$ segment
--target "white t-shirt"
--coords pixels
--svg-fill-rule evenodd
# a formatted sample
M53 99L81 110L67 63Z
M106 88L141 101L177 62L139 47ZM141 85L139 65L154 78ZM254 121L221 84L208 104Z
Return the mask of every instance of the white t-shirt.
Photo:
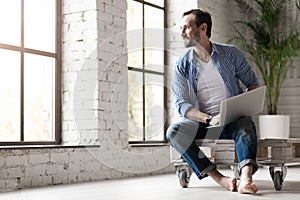
M218 114L220 111L220 102L225 99L229 97L230 95L226 86L221 76L216 68L216 66L212 59L211 59L207 62L209 63L202 62L204 61L198 60L200 64L199 74L197 86L197 97L200 104L201 109L200 111L205 113L212 114Z

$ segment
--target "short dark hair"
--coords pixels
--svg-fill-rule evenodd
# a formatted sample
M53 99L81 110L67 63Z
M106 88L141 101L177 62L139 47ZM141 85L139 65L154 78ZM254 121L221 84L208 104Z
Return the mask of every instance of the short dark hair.
M212 21L211 16L208 12L198 9L193 9L186 12L184 12L182 17L183 17L187 15L191 14L195 15L195 23L197 26L198 28L201 24L206 23L207 25L207 29L206 34L208 37L209 38L211 37Z

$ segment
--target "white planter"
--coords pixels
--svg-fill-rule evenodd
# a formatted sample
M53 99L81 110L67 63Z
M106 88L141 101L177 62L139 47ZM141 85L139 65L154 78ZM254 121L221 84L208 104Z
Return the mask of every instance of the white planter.
M290 116L286 115L260 115L259 118L259 138L262 139L269 138L284 139L288 139L290 134Z

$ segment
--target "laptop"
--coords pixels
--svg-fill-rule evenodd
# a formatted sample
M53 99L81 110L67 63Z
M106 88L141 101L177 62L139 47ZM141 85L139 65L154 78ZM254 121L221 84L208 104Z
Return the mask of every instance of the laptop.
M266 90L266 86L262 86L260 87L255 89L223 100L220 105L220 120L219 124L207 127L210 128L220 127L232 122L244 116L249 116L260 113L263 110L264 106L265 96Z

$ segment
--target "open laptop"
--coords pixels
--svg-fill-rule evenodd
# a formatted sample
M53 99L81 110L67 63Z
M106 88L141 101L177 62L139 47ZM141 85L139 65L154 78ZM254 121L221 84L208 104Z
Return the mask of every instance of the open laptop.
M209 128L220 127L232 122L244 116L250 116L258 113L262 111L264 107L265 96L266 90L266 86L262 86L260 87L255 89L223 100L220 105L220 120L219 124L207 127Z

